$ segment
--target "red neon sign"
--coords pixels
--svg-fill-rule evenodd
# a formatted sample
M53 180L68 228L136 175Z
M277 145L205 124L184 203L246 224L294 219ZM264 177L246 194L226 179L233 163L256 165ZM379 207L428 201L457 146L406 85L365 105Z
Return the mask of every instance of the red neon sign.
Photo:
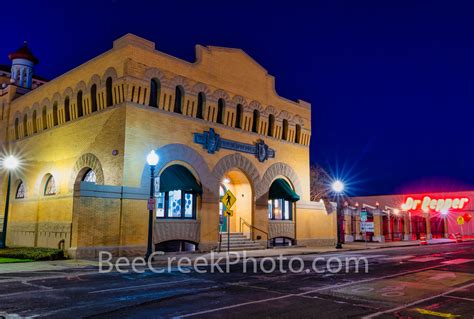
M450 210L462 210L469 201L469 198L465 197L457 198L433 198L429 196L424 196L418 200L412 197L407 197L404 203L401 207L403 211L412 211L421 209L426 212L430 211L441 212L447 212Z

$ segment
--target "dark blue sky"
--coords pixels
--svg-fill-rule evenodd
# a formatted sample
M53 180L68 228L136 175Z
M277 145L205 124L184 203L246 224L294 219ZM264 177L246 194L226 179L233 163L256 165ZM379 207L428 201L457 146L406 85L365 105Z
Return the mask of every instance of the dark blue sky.
M313 1L292 1L279 4L275 1L108 1L22 1L20 5L11 0L2 5L2 44L0 48L0 63L8 64L7 54L26 40L41 61L36 73L53 78L109 49L114 39L131 32L156 42L157 49L193 62L195 44L235 47L242 48L275 76L278 94L293 99L301 98L313 104L311 160L351 181L353 194L378 194L404 191L474 189L474 3L470 1Z

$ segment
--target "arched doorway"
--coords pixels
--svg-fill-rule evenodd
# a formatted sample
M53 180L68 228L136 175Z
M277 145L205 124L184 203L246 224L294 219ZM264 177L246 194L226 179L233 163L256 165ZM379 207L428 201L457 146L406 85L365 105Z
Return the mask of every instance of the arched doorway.
M219 206L220 228L221 232L238 232L249 233L250 229L244 226L244 223L252 225L253 219L253 190L249 179L240 169L232 169L227 171L224 176L219 187L219 198L222 199L226 192L229 191L234 195L236 199L235 203L231 208L232 216L226 217L225 214L226 209L221 200Z
M269 189L268 198L269 239L272 246L284 245L288 246L292 245L295 238L296 231L295 228L295 211L296 207L295 203L300 200L300 196L295 191L291 184L285 178L277 178L272 183Z

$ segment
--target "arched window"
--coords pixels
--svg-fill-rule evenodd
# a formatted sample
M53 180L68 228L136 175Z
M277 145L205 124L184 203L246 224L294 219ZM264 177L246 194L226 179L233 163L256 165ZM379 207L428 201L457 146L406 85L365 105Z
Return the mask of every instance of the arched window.
M269 115L268 126L268 130L267 135L271 137L273 136L275 119L275 116L272 114Z
M154 78L150 80L150 94L149 105L153 107L158 107L159 105L160 96L161 88L161 84L159 80L160 79Z
M77 117L82 117L84 113L83 112L83 94L82 90L79 90L77 94L77 113L78 111Z
M181 86L176 86L175 92L174 111L176 113L182 113L182 109L184 102L184 88Z
M49 174L46 179L46 181L44 191L44 195L47 196L55 195L57 190L56 189L56 184L55 180L53 176Z
M279 178L272 183L269 191L268 210L269 219L274 220L293 220L293 203L299 200L301 198L293 190L289 183L285 179Z
M224 114L225 108L225 100L221 98L219 98L218 101L218 106L217 119L217 123L222 124L224 124L224 118L225 112Z
M198 97L197 110L196 117L200 119L204 119L203 114L206 101L206 97L204 93L203 92L199 92Z
M57 126L58 124L58 109L57 102L54 102L53 109L53 126Z
M44 106L42 112L42 122L43 130L47 129L47 110L46 106Z
M93 84L91 88L91 112L96 112L97 110L97 85L95 84Z
M236 128L242 128L242 122L243 106L240 104L238 104L236 108Z
M255 109L253 112L253 119L252 128L252 132L257 133L258 133L259 121L260 116L260 112L259 111Z
M18 116L15 120L15 124L14 129L15 130L14 134L15 140L19 139L19 121Z
M27 114L25 114L23 118L23 129L24 137L28 136L28 127L27 118Z
M197 195L202 194L202 188L198 183L193 175L186 167L176 164L170 166L163 171L159 178L159 188L160 192L155 194L156 199L156 218L175 218L196 219L196 199Z
M37 113L35 109L33 112L32 119L32 121L33 133L37 133Z
M85 173L83 177L82 176L82 181L86 182L95 183L96 183L97 177L96 179L96 175L93 169L88 169Z
M113 104L112 85L113 84L111 76L106 79L106 106L112 106Z
M284 119L283 122L282 138L283 140L287 140L288 138L288 120Z
M295 143L300 143L301 141L301 125L297 124L296 127Z
M66 96L64 104L65 120L66 122L70 121L70 100L68 96Z
M23 181L20 180L15 194L15 198L17 199L21 199L25 198L25 186L23 182Z

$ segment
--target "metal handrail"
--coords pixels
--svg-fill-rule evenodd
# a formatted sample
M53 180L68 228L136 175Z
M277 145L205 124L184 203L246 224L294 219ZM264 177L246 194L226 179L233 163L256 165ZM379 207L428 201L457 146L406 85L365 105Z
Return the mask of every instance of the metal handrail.
M245 225L249 227L251 240L254 240L253 233L254 230L260 231L261 233L265 234L266 238L267 248L269 247L269 234L265 231L259 228L254 226L249 223L244 219L242 217L238 217L240 218L239 232L243 232L243 225Z
M220 254L221 250L222 236L221 228L221 225L219 223L218 228L218 242L219 242L218 247L218 251Z

